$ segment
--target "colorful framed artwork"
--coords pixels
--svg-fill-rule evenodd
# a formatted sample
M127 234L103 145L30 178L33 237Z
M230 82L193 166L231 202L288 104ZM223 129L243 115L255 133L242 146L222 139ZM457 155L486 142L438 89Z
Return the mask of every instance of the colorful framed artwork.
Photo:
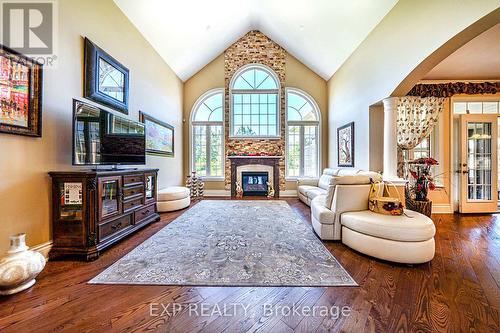
M166 156L174 156L174 128L173 126L159 120L140 111L140 121L145 124L146 138L146 150L147 154L153 155Z
M43 65L7 47L0 45L0 132L5 133L37 137L41 137L42 133L42 69Z
M338 157L338 167L354 167L354 122L352 122L343 126L342 126L337 129Z
M85 58L85 89L84 93L85 97L102 104L128 115L129 89L129 70L103 50L96 45L87 38L85 38L85 44L84 48Z

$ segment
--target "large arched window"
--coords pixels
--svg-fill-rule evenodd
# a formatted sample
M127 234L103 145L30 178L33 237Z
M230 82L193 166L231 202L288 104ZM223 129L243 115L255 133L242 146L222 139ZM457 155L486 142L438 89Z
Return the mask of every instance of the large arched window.
M223 165L223 135L224 131L223 120L223 89L214 89L202 95L194 105L191 116L191 164L192 170L197 172L197 175L208 178L212 177L217 178L223 177L224 168Z
M279 80L275 73L268 67L258 64L251 64L242 67L236 72L231 81L230 86L231 119L230 134L231 137L265 138L275 138L280 136L279 129L279 97L280 85Z
M287 88L286 93L287 113L286 111L287 123L287 129L286 133L287 149L286 159L287 163L286 176L290 178L299 177L318 177L320 160L320 111L314 99L304 92L298 89L292 88Z

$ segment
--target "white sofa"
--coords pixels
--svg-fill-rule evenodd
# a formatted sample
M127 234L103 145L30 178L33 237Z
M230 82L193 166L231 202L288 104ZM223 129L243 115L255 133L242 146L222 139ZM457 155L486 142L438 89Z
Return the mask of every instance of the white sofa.
M297 192L299 199L308 205L310 205L312 200L319 195L326 195L332 184L330 183L333 177L353 175L366 175L376 181L383 179L379 173L369 171L365 171L357 169L325 168L320 178L299 178L297 181Z
M307 185L303 183L298 186L309 186L298 190L302 201L310 203L312 224L314 230L319 237L324 240L340 240L346 245L360 252L377 258L400 263L413 264L428 262L434 257L435 247L434 241L435 227L431 219L424 215L406 209L404 216L392 216L375 213L368 210L368 200L370 188L370 179L380 180L380 175L370 172L352 171L353 175L339 176L332 176L333 169L326 169L317 184L322 191L315 190L312 180Z

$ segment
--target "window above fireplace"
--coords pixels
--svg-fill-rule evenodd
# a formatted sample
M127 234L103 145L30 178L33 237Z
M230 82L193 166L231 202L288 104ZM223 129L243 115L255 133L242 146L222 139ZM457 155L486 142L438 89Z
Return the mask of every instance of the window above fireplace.
M263 65L257 64L250 64L239 69L232 78L230 85L230 113L231 117L230 136L237 138L280 138L279 126L280 82L275 73L269 68Z

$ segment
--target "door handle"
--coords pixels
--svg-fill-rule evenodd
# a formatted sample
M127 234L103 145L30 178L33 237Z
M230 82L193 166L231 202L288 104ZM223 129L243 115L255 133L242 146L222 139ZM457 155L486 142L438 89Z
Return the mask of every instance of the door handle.
M467 170L462 171L463 174L467 174L470 172Z

